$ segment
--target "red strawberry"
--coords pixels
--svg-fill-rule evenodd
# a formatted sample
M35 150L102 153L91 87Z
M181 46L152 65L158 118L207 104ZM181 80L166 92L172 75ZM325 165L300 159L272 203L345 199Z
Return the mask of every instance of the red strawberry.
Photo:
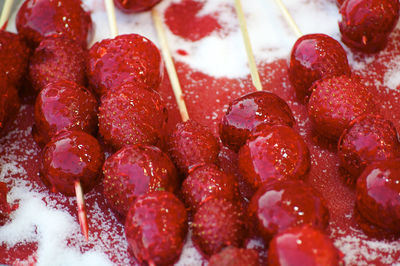
M10 207L7 201L7 199L8 189L6 184L2 182L0 182L0 226L4 225L6 222L8 218L10 211Z
M209 261L209 266L244 266L242 265L251 266L258 266L260 265L259 261L258 254L255 250L251 249L242 249L234 247L227 247L220 252L212 256Z
M99 132L104 138L105 142L111 144L116 150L126 145L135 144L141 144L156 145L161 141L163 132L168 116L166 107L161 97L157 92L148 90L138 87L131 83L126 83L109 91L106 95L102 97L98 115L99 123Z
M126 13L134 13L148 10L161 1L162 0L114 0L115 5L121 10Z
M108 158L105 162L103 167L104 179L104 194L111 208L120 214L125 217L130 207L137 197L143 194L159 190L163 190L175 193L178 191L179 183L178 175L174 165L166 154L156 147L144 145L130 145L123 148Z
M399 17L399 0L345 0L340 9L340 14L342 15L342 19L339 23L339 28L342 35L342 41L350 47L365 52L372 53L383 49L387 43L389 34L392 32L398 21Z
M40 44L35 50L30 60L29 69L29 77L35 91L41 91L47 84L63 80L74 82L82 86L86 85L86 71L87 51L82 48L79 44L62 36L51 37L45 37Z
M7 79L6 75L0 72L0 133L4 127L5 127L6 123L13 119L14 116L18 113L20 106L20 102L17 91L14 86L9 83L11 82Z
M370 114L376 111L372 93L356 79L346 76L337 76L339 77L325 78L315 83L312 87L312 92L308 106L308 113L315 129L323 136L332 139L338 139L350 122L357 117L363 114Z
M171 265L178 260L184 243L187 232L187 214L184 205L172 193L161 191L157 191L139 196L130 209L125 222L125 233L129 244L137 260L141 262L146 262L150 265Z
M356 189L356 206L360 214L371 223L382 228L398 234L400 233L400 159L393 159L384 161L376 162L366 167L366 168L358 179Z
M324 34L309 34L301 37L297 40L292 49L291 53L289 69L289 78L296 92L297 98L301 101L307 102L308 98L312 91L310 88L315 81L325 77L342 75L351 73L346 54L342 46L334 39Z
M285 101L275 94L264 91L260 91L247 94L231 102L226 113L222 118L219 129L221 139L224 145L237 152L246 142L252 131L262 124L271 125L286 125L291 127L294 125L295 121L291 111L289 107Z
M203 201L210 197L222 197L232 201L239 199L238 183L234 176L225 173L216 166L212 164L208 164L196 168L192 171L189 174L183 183L181 189L183 198L187 206L195 212Z
M188 173L193 168L200 165L209 163L212 164L217 162L220 147L218 141L209 129L205 127L193 120L189 120L185 122L178 123L169 138L167 142L169 154L180 171L184 173Z
M259 187L264 183L272 179L298 179L303 177L308 171L310 167L310 157L308 148L301 136L289 126L279 126L266 127L261 131L249 138L247 142L240 150L238 163L240 172L246 181L255 189Z
M337 249L330 238L322 232L308 225L304 225L302 226L294 227L280 233L274 237L270 243L270 246L268 254L268 261L270 266L291 265L314 265L335 266L343 264L342 255Z
M243 213L241 207L235 202L230 201L224 198L212 197L202 203L195 214L192 225L192 239L195 245L208 257L221 251L224 247L231 246L240 247L242 244L246 236Z
M252 224L255 231L254 233L258 233L263 237L266 242L270 241L273 236L293 226L305 224L309 224L318 228L323 229L327 227L329 220L329 213L324 200L312 187L300 181L271 181L258 189L258 190L251 200L248 210L248 216Z
M89 51L88 77L91 88L95 91L98 96L102 96L110 89L121 85L127 82L135 83L135 87L157 90L161 82L164 71L161 56L158 49L149 39L137 34L129 34L127 35L120 35L113 39L106 39L93 45Z
M44 37L51 36L62 35L81 44L82 47L86 47L92 26L91 18L89 13L83 10L81 0L26 0L21 7L18 12L16 20L16 26L18 31L28 42L32 47L37 47Z
M35 120L35 124L33 130L34 140L41 145L45 144L59 131L63 129L71 130L71 129L84 131L90 134L95 132L97 128L97 100L91 92L73 82L62 80L55 83L49 83L39 94L36 99L34 116Z
M400 157L400 143L397 136L398 136L397 131L392 122L376 115L363 115L352 121L347 129L343 133L340 138L338 146L338 153L342 166L356 179L360 175L367 165L375 161L380 161Z

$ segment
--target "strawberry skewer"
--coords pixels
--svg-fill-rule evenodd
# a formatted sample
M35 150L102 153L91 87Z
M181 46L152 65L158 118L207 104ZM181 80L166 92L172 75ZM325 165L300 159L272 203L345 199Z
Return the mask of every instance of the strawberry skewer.
M14 0L6 0L3 6L3 7L0 18L0 29L4 30L6 28L8 19L11 12L11 11L13 4Z

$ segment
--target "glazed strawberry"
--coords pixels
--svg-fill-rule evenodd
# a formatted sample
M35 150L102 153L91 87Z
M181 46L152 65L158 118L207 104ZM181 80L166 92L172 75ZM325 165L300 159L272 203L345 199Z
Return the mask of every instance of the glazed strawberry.
M20 106L20 102L16 88L13 85L12 86L4 73L0 72L0 133L5 126L5 125L15 117L19 110Z
M75 189L74 185L76 181L80 181L83 191L87 192L100 182L101 178L101 168L104 162L104 154L100 145L96 139L87 133L80 131L62 131L55 136L51 140L44 148L42 154L42 163L40 171L40 176L43 182L54 192L60 192L67 196L71 196L75 195Z
M126 13L134 13L148 10L150 9L161 1L162 0L114 0L115 5L121 10Z
M380 161L400 157L400 143L398 139L397 131L392 122L376 115L364 115L352 121L347 129L343 133L339 141L338 148L338 153L342 167L343 167L354 177L354 181L360 175L367 165L375 161Z
M362 217L363 217L371 223L381 228L392 231L394 233L399 234L400 230L399 226L400 222L400 159L393 159L384 161L376 162L366 167L366 168L358 179L356 189L356 207Z
M167 144L169 153L175 164L181 172L188 173L193 168L202 164L215 163L217 162L220 147L218 141L209 129L193 120L189 120L185 122L178 123L169 138Z
M0 30L0 71L5 73L10 83L17 87L21 84L21 79L25 76L27 69L29 59L30 51L28 47L19 35L2 30Z
M244 249L233 247L227 247L217 254L215 254L210 258L209 262L209 266L241 266L245 265L250 266L259 266L260 264L258 259L258 254L255 250L251 249Z
M221 251L224 247L231 246L240 247L246 237L246 233L244 223L244 216L241 207L235 202L230 201L224 198L212 197L202 203L195 214L192 225L192 239L194 243L206 257L208 257Z
M40 44L35 50L30 60L29 69L29 78L34 89L38 92L44 88L47 84L63 80L74 82L82 86L86 86L86 71L87 51L84 49L77 43L62 36L58 36L45 37Z
M125 224L125 233L130 247L134 255L139 262L146 262L150 265L171 265L179 259L186 236L187 232L187 214L184 205L172 193L163 191L158 191L139 196L130 209Z
M295 89L297 98L302 102L307 102L312 91L311 87L315 81L325 77L342 75L351 73L346 53L340 43L334 39L324 34L308 34L299 38L294 45L291 52L289 68L289 78L292 84Z
M232 201L239 199L239 193L237 179L233 176L225 173L216 166L212 164L207 164L202 166L198 167L191 171L183 183L181 189L183 198L188 208L196 211L202 202L211 197L222 197Z
M131 83L126 83L115 88L102 97L99 109L99 132L103 137L106 143L111 144L116 150L126 145L142 143L143 144L156 145L162 140L162 133L167 121L167 110L161 96L156 92L137 87Z
M293 115L289 107L285 101L278 96L272 93L264 91L260 91L247 94L231 102L226 112L221 121L219 128L220 137L224 145L237 152L246 142L254 129L263 124L270 125L286 125L292 127L295 123Z
M91 33L92 23L89 13L83 10L81 0L26 0L19 10L16 19L16 26L18 31L32 47L37 47L44 37L62 35L79 43L82 47L86 47Z
M360 115L367 114L372 114L376 112L375 105L372 94L367 87L360 83L357 79L346 76L339 76L323 79L317 82L312 87L312 92L308 106L308 113L315 129L323 136L332 139L338 139L350 122Z
M41 145L45 145L56 133L63 129L70 130L81 130L90 134L95 133L97 126L97 100L91 92L73 82L63 80L53 83L49 83L39 94L36 99L34 116L35 122L33 129L33 135L36 142Z
M103 167L104 181L104 194L107 201L112 209L124 217L126 216L129 209L138 196L150 192L161 190L168 191L173 193L177 192L180 184L177 172L172 162L166 154L155 146L140 145L134 145L126 146L115 153L106 160Z
M347 0L341 5L340 12L342 18L339 24L339 28L342 35L342 41L351 48L365 52L372 53L382 50L387 44L389 34L392 32L398 21L399 17L399 0Z
M8 189L6 184L2 182L0 182L0 226L4 225L8 219L8 218L10 211L10 207L7 201L7 199Z
M268 261L270 266L293 265L314 265L335 266L343 264L341 257L341 254L334 245L331 239L321 231L314 228L309 225L304 225L291 228L276 235L270 243L268 255Z
M296 225L309 224L317 228L322 229L327 227L329 220L329 212L326 206L324 199L310 186L301 181L272 181L259 188L255 195L252 198L248 210L248 216L254 229L254 233L260 234L268 243L274 235Z
M259 187L264 183L272 179L297 179L302 178L308 173L310 166L310 156L308 148L301 136L290 127L276 125L278 126L266 127L261 131L249 138L246 144L240 149L238 163L240 172L245 180L255 189Z
M98 96L104 95L110 89L114 87L121 86L123 83L130 82L134 83L136 87L157 90L162 79L163 73L163 65L160 53L158 49L149 39L137 34L130 34L126 35L120 35L113 39L106 39L93 45L89 51L88 77L90 86Z

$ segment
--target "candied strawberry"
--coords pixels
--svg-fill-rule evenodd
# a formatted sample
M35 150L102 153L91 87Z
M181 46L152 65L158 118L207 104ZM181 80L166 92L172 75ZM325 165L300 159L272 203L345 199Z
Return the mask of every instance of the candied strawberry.
M301 136L290 127L277 125L278 126L267 127L262 130L248 139L247 143L240 149L238 163L240 172L244 178L252 187L256 189L262 184L272 179L296 179L303 178L308 173L310 166L310 156L308 148Z
M363 85L355 78L344 76L339 76L337 77L326 78L316 82L312 87L312 92L308 106L308 114L316 130L323 136L334 140L338 139L350 122L360 115L375 113L376 111L375 105L372 94L367 87Z
M92 26L90 14L83 9L81 0L26 0L19 10L16 19L16 26L18 31L32 47L37 47L44 37L51 36L62 35L79 43L82 47L86 48Z
M231 102L226 113L225 114L222 119L219 127L220 137L224 145L237 152L246 142L252 131L262 124L271 125L286 125L292 127L295 123L293 115L289 107L285 101L278 96L272 93L264 91L260 91L247 94Z
M233 176L225 173L216 166L212 164L207 164L202 166L198 167L191 171L183 183L181 189L183 198L187 206L194 211L196 211L202 202L208 198L213 196L222 197L232 201L239 199L239 193L237 179Z
M21 83L21 79L25 76L27 69L30 54L30 50L23 40L16 34L2 30L0 30L0 72L4 71L10 83L18 87Z
M67 196L75 196L74 183L79 180L83 189L86 193L101 181L101 170L104 160L104 154L100 145L94 137L84 132L83 131L62 131L52 138L50 142L44 147L42 154L42 163L40 171L40 176L43 182L54 192L60 192Z
M227 247L220 252L212 256L209 261L209 266L244 266L242 265L251 266L260 266L258 253L252 249L244 249L233 247Z
M397 24L399 17L399 0L347 0L341 5L340 12L342 18L339 24L339 28L342 35L342 41L348 46L357 50L369 53L377 52L383 49L387 43L389 35Z
M66 80L74 82L82 86L86 86L86 76L87 50L83 49L79 44L63 36L57 36L55 37L51 36L49 37L45 37L40 44L35 50L30 60L29 69L29 78L34 89L38 92L44 88L48 84L62 80Z
M89 55L88 76L90 87L95 91L98 96L104 95L109 89L122 85L123 83L130 82L134 83L136 87L157 90L161 82L163 75L163 65L160 53L158 49L149 39L137 34L130 34L126 35L120 35L113 39L106 39L93 45L89 51Z
M270 246L268 254L268 261L270 266L291 265L314 265L335 266L343 264L341 253L337 249L330 238L322 232L307 224L306 225L294 227L280 233L275 236L270 243Z
M108 158L105 162L103 167L104 181L104 194L111 208L124 217L127 215L129 208L138 196L150 192L161 190L168 191L174 193L178 192L179 184L179 180L177 172L172 162L166 154L156 147L152 146L138 144L134 145L126 146Z
M134 13L148 10L150 9L161 1L162 0L114 0L114 2L117 8L126 13Z
M204 255L208 257L221 251L225 247L233 245L232 246L240 247L245 239L246 233L244 221L244 215L241 208L236 201L230 201L224 198L212 197L204 201L199 207L196 213L195 213L192 225L192 239L194 243Z
M141 262L146 262L150 265L171 265L179 259L187 232L187 215L186 210L182 202L170 192L161 191L157 191L139 196L130 209L127 216L125 224L125 233L129 244L137 260Z
M329 212L326 206L325 200L310 186L299 180L295 181L272 181L263 185L252 198L248 208L248 216L254 228L254 233L259 233L267 243L274 235L296 225L309 224L318 228L322 229L326 228L329 222Z
M393 159L384 161L376 162L366 167L366 168L358 179L356 189L356 207L362 216L371 223L377 226L391 231L398 234L400 233L400 159Z
M16 88L13 85L12 86L4 73L0 72L0 133L4 127L5 127L6 123L13 119L14 115L15 117L18 112L20 107L20 102Z
M35 123L33 130L33 135L36 142L40 145L45 145L58 132L63 129L72 130L81 130L90 134L95 132L97 128L97 100L91 92L73 82L63 80L53 83L49 83L39 94L36 99L34 115Z
M189 120L185 122L178 123L169 138L167 143L170 156L180 171L184 173L188 173L193 168L200 165L209 163L212 164L217 162L220 148L218 141L209 129L193 120Z
M116 150L126 145L133 144L144 144L155 145L159 143L162 138L162 135L168 116L166 107L161 97L157 92L148 90L138 87L131 83L126 83L109 91L106 95L102 97L98 115L99 123L99 132L104 138L105 142L111 144Z
M6 222L8 218L10 211L10 207L7 201L7 199L8 189L6 184L2 182L0 182L0 226L4 225Z
M375 161L381 161L398 157L400 157L400 143L398 139L397 131L392 122L376 115L363 115L352 121L347 129L343 133L340 138L338 146L338 153L342 167L344 167L355 179L360 175L367 165Z
M337 0L337 4L339 7L343 4L344 0Z
M351 73L346 53L340 43L334 39L324 34L308 34L299 38L294 45L291 52L289 68L289 78L292 84L295 89L297 98L303 102L307 102L308 98L312 91L311 87L315 81L325 77L342 75Z

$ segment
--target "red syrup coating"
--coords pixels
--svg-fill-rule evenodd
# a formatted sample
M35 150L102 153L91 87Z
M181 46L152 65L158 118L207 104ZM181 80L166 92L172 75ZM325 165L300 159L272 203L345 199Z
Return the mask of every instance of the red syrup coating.
M329 212L326 206L325 200L310 186L299 180L297 181L274 181L267 183L260 187L256 193L252 198L248 207L248 214L254 233L261 235L266 242L270 241L274 235L294 226L299 225L308 224L320 229L325 229L329 222Z
M146 262L150 265L171 265L179 259L186 236L188 228L187 221L187 215L186 210L182 202L170 192L161 191L157 191L139 196L130 209L125 222L125 233L130 247L136 259L140 262Z
M150 9L161 1L162 0L114 0L114 2L117 8L126 13L135 13L145 11Z
M6 124L14 118L18 112L20 107L20 102L17 90L13 85L11 85L6 75L0 72L0 132L2 131Z
M79 43L82 47L86 47L91 34L92 24L90 14L83 9L81 0L26 0L18 11L16 19L16 26L18 31L31 46L34 47L38 46L44 37L62 35Z
M7 201L7 199L8 189L6 184L2 182L0 182L0 226L4 225L7 222L10 211L10 207Z
M400 157L400 145L396 128L391 121L387 120L380 116L372 115L363 115L352 121L347 129L343 133L339 141L338 148L338 153L340 160L341 166L345 168L353 177L355 181L365 168L368 165L375 161L381 161L398 157Z
M338 76L322 79L314 83L312 87L312 93L308 105L308 114L315 130L322 136L330 139L337 140L352 120L361 115L366 114L372 114L376 113L376 107L373 96L369 89L355 78L347 76Z
M294 179L303 178L308 172L310 168L310 156L308 148L301 136L290 127L277 125L278 126L266 127L261 131L249 138L246 144L240 149L239 154L238 163L240 172L247 183L256 189L269 180Z
M342 41L349 47L363 52L372 53L382 50L387 44L389 35L393 30L397 23L399 18L399 0L345 0L341 6L340 11L342 18L339 22L339 28L341 33Z
M97 126L97 100L91 92L73 82L62 80L57 82L48 84L39 94L36 99L34 113L35 124L32 131L35 141L42 146L49 142L54 135L61 130L81 130L87 133L91 134L95 133Z
M224 145L237 152L244 145L251 134L251 132L261 125L286 125L291 127L295 124L295 120L289 107L285 101L275 94L264 91L257 92L252 92L241 97L231 102L226 113L222 118L219 126L220 138Z
M366 167L366 168L358 179L356 189L356 207L362 217L371 223L383 229L389 230L396 234L400 233L400 159L393 159L384 161L376 162Z
M321 231L314 228L309 225L300 226L291 228L278 234L271 240L268 255L268 265L272 266L295 265L314 265L335 266L343 264L341 257L341 254L334 245L331 239Z
M111 88L120 86L127 82L134 83L136 87L141 88L157 90L161 82L163 75L163 65L161 55L157 47L148 39L143 36L136 34L129 34L125 35L120 35L113 39L106 39L96 43L89 49L89 62L87 72L90 87L98 96L102 96Z
M250 249L245 249L233 247L227 247L220 252L212 256L209 261L209 266L245 266L243 265L252 266L258 266L260 265L259 261L259 257L257 251Z
M312 91L311 87L314 82L322 78L331 76L348 75L351 73L346 53L338 41L324 34L308 34L299 38L294 45L291 52L289 67L289 78L292 84L295 89L297 98L302 102L307 102Z
M104 195L110 207L115 211L124 217L126 217L130 207L137 198L139 196L146 193L161 190L176 193L180 184L178 175L174 165L167 155L158 148L153 146L141 145L134 145L126 146L115 153L106 160L103 167L104 181Z
M86 86L86 77L87 51L77 43L63 36L51 36L44 38L36 49L30 59L29 68L29 78L34 90L38 92L44 88L47 84L63 80L74 82L82 86Z
M158 145L163 138L163 131L167 121L168 116L166 107L161 97L157 92L148 90L138 87L132 83L126 83L111 90L101 98L101 103L98 116L99 122L99 132L103 137L105 142L109 144L117 150L126 145L135 144L139 144Z
M74 182L80 181L83 191L88 192L101 181L101 168L104 162L104 153L98 141L93 136L81 131L62 131L55 136L51 140L44 148L42 152L42 162L40 172L40 176L43 182L54 192L60 192L67 196L75 196Z

